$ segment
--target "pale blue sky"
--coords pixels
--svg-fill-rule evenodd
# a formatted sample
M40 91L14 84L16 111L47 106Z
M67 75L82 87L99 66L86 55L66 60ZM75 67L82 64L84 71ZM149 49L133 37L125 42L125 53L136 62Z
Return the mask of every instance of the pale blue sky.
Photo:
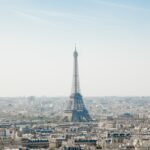
M80 72L81 86L81 91L84 96L108 96L112 95L121 96L130 96L141 95L145 96L150 95L150 0L0 0L0 96L24 96L35 95L39 96L43 95L50 96L69 96L71 89L72 75L73 65L72 67L74 46L76 42L79 55Z

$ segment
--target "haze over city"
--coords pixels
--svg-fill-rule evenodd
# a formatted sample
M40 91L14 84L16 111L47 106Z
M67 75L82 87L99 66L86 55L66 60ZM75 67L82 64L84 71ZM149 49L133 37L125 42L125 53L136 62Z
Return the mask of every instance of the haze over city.
M0 150L87 150L150 150L150 65L150 0L47 0L0 0Z
M81 84L81 91L84 96L148 96L150 87L150 49L150 32L149 28L150 24L150 1L146 0L127 0L123 1L117 0L78 0L74 1L70 0L59 0L55 1L43 0L0 0L0 73L0 96L29 96L31 95L40 96L44 95L49 96L68 96L70 93L72 77L72 67L73 63L72 54L76 43L79 54L79 65Z

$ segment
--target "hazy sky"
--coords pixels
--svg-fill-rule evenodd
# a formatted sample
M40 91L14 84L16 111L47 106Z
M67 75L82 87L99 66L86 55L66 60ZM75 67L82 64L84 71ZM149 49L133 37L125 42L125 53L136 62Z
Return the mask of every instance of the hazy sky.
M44 95L49 96L69 96L71 91L73 64L73 54L75 42L77 45L77 49L79 53L79 66L81 85L81 91L84 96L108 96L112 95L121 96L130 96L141 95L145 96L150 95L150 0L0 0L0 96L26 96L33 95L40 96Z

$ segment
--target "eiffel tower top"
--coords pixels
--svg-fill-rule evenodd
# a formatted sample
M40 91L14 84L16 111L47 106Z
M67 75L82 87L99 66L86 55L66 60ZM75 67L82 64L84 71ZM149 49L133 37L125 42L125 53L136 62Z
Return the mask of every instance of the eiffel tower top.
M75 46L74 57L77 57L78 55L77 49L75 44Z
M80 93L80 87L79 78L78 63L78 54L77 49L75 44L75 49L74 53L73 57L74 55L74 61L73 76L72 91L71 95L73 95L79 93Z

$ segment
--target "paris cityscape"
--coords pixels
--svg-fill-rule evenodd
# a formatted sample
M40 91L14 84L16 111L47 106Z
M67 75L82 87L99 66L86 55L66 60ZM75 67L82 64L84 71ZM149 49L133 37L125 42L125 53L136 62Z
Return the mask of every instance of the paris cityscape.
M108 97L86 97L86 106L84 103L80 90L78 64L78 53L75 46L74 57L73 84L71 95L68 102L66 97L37 97L33 96L27 97L1 97L0 100L0 127L1 149L43 149L55 149L74 150L87 149L91 150L102 149L149 149L150 140L150 97L114 97L116 96Z
M150 14L150 2L146 0L128 0L124 1L114 0L61 0L55 1L43 0L0 0L0 73L0 150L101 150L150 150L150 79L150 45L149 41L150 37L150 22L149 18Z

